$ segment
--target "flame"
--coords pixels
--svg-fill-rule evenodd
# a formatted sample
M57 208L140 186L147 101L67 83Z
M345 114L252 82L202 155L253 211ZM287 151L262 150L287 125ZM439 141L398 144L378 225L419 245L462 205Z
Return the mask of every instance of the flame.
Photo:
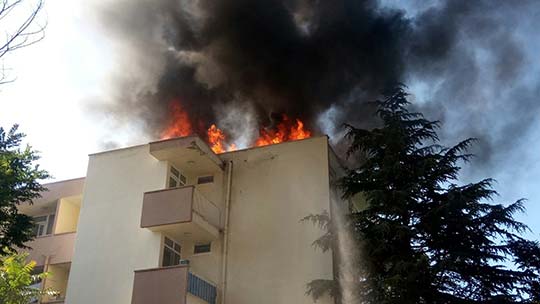
M306 130L304 130L304 126L303 122L299 119L296 119L296 127L293 126L290 131L289 138L289 140L299 140L309 138L311 137L311 132Z
M255 141L252 146L258 147L290 141L303 139L311 137L311 132L305 129L304 123L299 119L291 120L287 115L283 114L280 122L273 128L261 128L259 131L259 136ZM161 139L167 139L175 137L182 137L192 135L194 130L191 123L191 119L178 100L174 100L169 104L170 112L169 122L161 134ZM226 133L215 125L217 124L211 124L207 131L207 140L212 150L217 154L237 150L237 146L233 143L228 143ZM198 128L204 130L203 125Z
M215 124L212 124L208 130L207 129L208 141L211 146L211 149L217 154L229 151L233 151L237 149L235 143L231 144L228 148L225 148L225 145L226 137L224 133L221 129L217 128Z
M192 134L192 128L190 120L188 115L186 111L182 108L181 104L177 101L173 101L169 104L170 112L170 118L166 128L161 134L161 139L167 139L175 137L182 137L187 136Z
M304 123L300 119L296 119L294 124L284 113L281 122L277 125L276 129L261 129L259 138L255 141L255 147L264 146L283 142L303 139L311 137L311 132L304 129Z

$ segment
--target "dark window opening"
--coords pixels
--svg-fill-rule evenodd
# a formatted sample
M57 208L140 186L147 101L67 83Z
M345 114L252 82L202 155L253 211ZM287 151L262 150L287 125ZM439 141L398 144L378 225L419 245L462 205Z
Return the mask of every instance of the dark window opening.
M177 169L171 165L169 171L169 175L168 186L169 188L173 188L183 186L186 184L187 180L185 176Z
M197 182L197 184L201 184L212 183L214 182L214 176L210 175L211 176L204 176L198 177Z
M211 243L207 243L209 244L203 244L195 245L194 248L194 254L205 253L210 252L211 250Z
M181 260L181 246L177 243L170 239L166 237L164 239L163 257L162 260L162 265L163 267L179 265Z

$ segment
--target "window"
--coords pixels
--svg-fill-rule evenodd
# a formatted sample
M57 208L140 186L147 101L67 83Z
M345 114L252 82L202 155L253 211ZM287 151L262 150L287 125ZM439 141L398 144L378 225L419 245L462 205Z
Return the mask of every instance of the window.
M170 166L170 171L168 185L169 188L173 188L183 186L186 184L186 178L179 170L172 166Z
M55 214L52 214L48 216L48 218L46 234L49 235L53 233L53 228L55 216Z
M197 182L197 184L200 184L213 183L214 179L214 176L212 175L208 176L204 176L198 177Z
M34 236L38 237L40 236L49 235L53 233L53 228L55 216L55 214L51 214L49 215L39 216L33 218L34 222L34 227L33 232Z
M163 256L162 263L162 267L179 265L180 264L181 256L181 247L179 244L172 240L165 236L164 241Z
M211 251L211 243L206 243L208 244L199 244L194 246L194 254L207 253Z

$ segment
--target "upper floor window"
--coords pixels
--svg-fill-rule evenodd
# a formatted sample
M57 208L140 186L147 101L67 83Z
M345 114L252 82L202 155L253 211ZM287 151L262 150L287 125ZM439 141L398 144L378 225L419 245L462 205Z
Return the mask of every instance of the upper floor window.
M201 176L197 178L197 184L201 184L212 183L214 182L214 176L212 175L208 175L210 176Z
M211 243L207 243L205 244L196 244L194 247L194 254L206 253L211 252Z
M181 246L176 242L167 237L164 237L164 245L163 252L162 267L179 265L181 260Z
M177 169L171 165L170 167L169 174L168 188L173 188L185 185L187 181L186 177Z
M33 235L37 237L52 234L55 216L55 214L52 214L48 215L33 217L34 223Z

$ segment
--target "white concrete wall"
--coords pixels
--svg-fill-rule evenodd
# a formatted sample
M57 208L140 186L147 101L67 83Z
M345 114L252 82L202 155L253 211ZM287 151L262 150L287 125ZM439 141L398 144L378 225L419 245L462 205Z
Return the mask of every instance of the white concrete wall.
M220 208L224 208L223 203L223 195L224 176L224 172L220 170L205 172L197 174L190 174L185 172L181 172L186 176L187 181L186 185L195 185L198 191L207 199L216 205ZM207 176L209 175L214 176L214 182L212 183L202 184L198 185L197 182L198 177L203 176ZM182 170L179 166L175 166L178 168L182 171Z
M214 175L214 182L205 184L196 185L197 190L206 198L213 203L220 209L224 209L223 199L224 179L224 172L220 171L215 171L217 172L213 172L206 174L202 175ZM197 176L195 176L191 180L195 185L197 181Z
M332 278L332 255L313 249L312 242L324 233L310 223L299 223L300 219L311 213L319 213L330 208L327 137L320 137L300 141L224 154L220 158L234 161L232 196L230 215L227 290L227 303L251 303L264 304L313 303L312 299L305 295L306 285L311 279ZM131 300L134 270L159 267L162 235L140 227L143 192L166 188L167 162L157 160L149 154L149 145L132 148L91 155L89 163L84 195L81 209L74 255L68 287L66 303L75 304L105 303L128 304ZM192 255L194 243L182 242L182 256L191 260L191 271L221 288L222 240L213 242L212 254ZM202 186L201 192L217 204L223 205L225 188L224 174L220 174L213 185ZM326 297L317 303L331 303ZM188 176L191 184L194 177Z
M196 275L219 288L219 284L221 277L221 263L222 249L220 240L214 240L211 245L211 252L198 254L193 254L195 242L181 242L182 250L182 258L190 260L190 271Z
M300 219L311 213L319 213L325 210L329 211L328 143L326 137L319 137L305 140L226 154L222 156L226 161L230 159L234 161L232 196L230 214L228 270L226 296L226 302L235 304L250 303L264 304L313 303L312 297L306 296L306 284L315 279L332 279L332 257L330 252L326 253L314 249L312 242L322 235L322 231L310 223L299 223ZM331 303L330 298L323 298L317 303Z
M186 303L189 304L208 304L207 302L199 298L188 293L186 299Z
M161 235L140 227L142 201L144 192L164 188L167 167L165 162L160 162L150 155L148 144L131 148L96 154L90 156L73 260L67 293L67 303L80 304L110 303L125 304L131 303L134 270L158 267L161 241Z

